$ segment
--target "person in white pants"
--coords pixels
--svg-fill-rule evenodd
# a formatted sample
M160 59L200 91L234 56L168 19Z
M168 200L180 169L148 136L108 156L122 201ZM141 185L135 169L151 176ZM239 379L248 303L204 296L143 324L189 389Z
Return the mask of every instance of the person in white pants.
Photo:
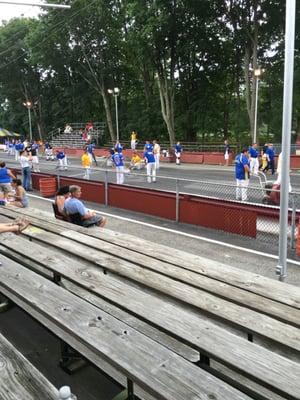
M176 161L176 165L180 165L180 161L181 155L183 150L181 145L179 141L178 141L176 145L175 146L175 151Z
M250 162L250 174L258 175L259 163L258 156L259 158L259 152L257 148L257 143L253 143L251 147L249 148Z
M156 170L159 170L160 166L160 146L155 139L154 141L153 139L153 147L154 145L153 149L155 161L155 166Z
M116 174L117 184L123 184L124 182L124 158L123 154L118 152L118 149L113 150L115 151L113 155L112 156L112 160L116 168Z
M249 176L250 164L248 156L248 149L244 148L241 153L236 156L235 161L235 166L236 188L236 200L248 201L247 200L247 190L249 182Z
M134 152L136 150L136 146L137 134L135 131L132 131L131 136L131 148Z
M156 176L155 159L154 155L152 151L147 151L144 153L145 163L146 161L147 177L147 182L149 183L156 182Z

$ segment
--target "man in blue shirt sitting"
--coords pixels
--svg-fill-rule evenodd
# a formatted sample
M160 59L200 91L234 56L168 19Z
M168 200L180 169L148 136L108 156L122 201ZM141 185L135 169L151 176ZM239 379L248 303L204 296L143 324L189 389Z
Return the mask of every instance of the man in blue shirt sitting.
M258 157L259 156L259 152L257 148L257 143L253 143L251 147L249 147L250 163L250 173L256 175L258 175L259 164Z
M240 200L245 201L247 200L247 190L249 182L249 176L250 164L248 156L248 150L247 148L243 148L242 152L236 156L235 161L235 166L236 188L236 200Z
M80 200L81 194L81 187L76 185L72 185L69 189L70 194L70 198L66 201L64 207L64 211L70 218L72 222L85 227L89 227L94 225L102 227L106 224L106 218L98 215L94 212L89 211ZM75 219L75 214L76 216L76 222Z

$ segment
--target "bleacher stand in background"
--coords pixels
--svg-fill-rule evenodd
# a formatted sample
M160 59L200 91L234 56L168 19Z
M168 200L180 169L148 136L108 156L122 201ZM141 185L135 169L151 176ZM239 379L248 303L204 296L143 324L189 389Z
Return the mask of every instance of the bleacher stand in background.
M48 134L51 138L50 144L51 142L52 147L62 147L79 148L83 148L86 144L86 139L83 134L88 124L93 128L88 130L88 136L91 141L98 143L99 140L104 134L106 124L102 122L87 122L81 122L79 123L73 123L67 124L64 129L55 129Z

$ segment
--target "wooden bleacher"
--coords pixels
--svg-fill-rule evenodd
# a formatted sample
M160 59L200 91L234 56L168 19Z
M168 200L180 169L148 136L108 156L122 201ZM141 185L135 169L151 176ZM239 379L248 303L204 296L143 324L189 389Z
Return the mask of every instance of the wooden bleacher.
M0 334L0 400L36 400L41 399L54 400L58 400L58 391L33 365L7 340L4 336Z
M300 366L299 362L300 338L300 294L299 288L266 278L134 237L99 228L87 229L51 218L45 213L28 209L16 210L1 208L0 213L9 219L21 214L31 214L32 225L20 237L10 234L2 235L0 249L5 268L0 268L0 291L23 308L94 364L125 386L127 378L134 383L135 393L143 399L249 399L300 399Z

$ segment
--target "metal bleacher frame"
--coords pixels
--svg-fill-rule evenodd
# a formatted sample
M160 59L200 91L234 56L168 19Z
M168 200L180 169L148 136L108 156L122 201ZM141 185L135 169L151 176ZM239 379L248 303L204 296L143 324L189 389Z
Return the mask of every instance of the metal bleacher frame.
M86 141L82 139L82 134L81 130L85 130L86 123L71 123L67 124L72 128L72 133L65 133L64 131L65 127L61 128L57 128L50 132L49 135L51 138L50 142L53 147L63 147L82 148L86 143ZM91 140L98 143L100 137L104 135L106 124L103 122L93 122L93 130L89 131L89 135L91 136Z

